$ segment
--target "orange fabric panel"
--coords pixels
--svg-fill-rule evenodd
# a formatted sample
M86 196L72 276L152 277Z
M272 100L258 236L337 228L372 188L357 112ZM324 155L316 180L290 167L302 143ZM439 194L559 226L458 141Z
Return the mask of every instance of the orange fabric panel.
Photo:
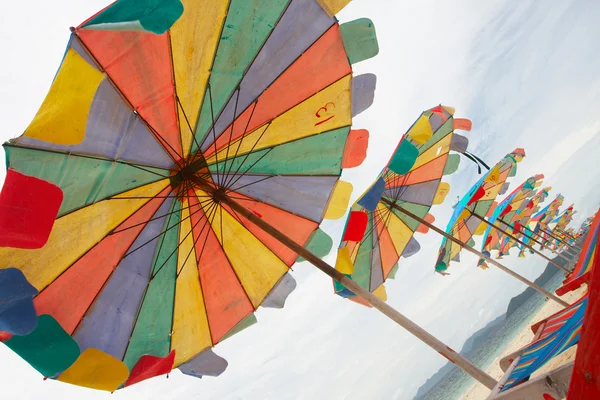
M443 156L439 157L432 161L410 172L406 180L405 185L410 185L433 180L438 179L442 177L448 155L444 154Z
M461 222L461 226L459 229L459 239L464 243L466 243L472 236L467 227L466 224L462 223Z
M379 244L381 259L384 275L384 279L386 279L396 263L399 259L399 256L396 251L390 236L389 231L385 227L381 220L380 216L376 215L377 220Z
M319 227L317 223L287 212L283 210L254 200L249 197L240 194L236 192L232 192L233 198L247 209L301 245L305 245L313 231ZM262 242L276 255L290 267L295 262L298 256L296 253L250 222L244 217L234 212L226 206L224 208L232 215L240 220L243 226Z
M254 311L253 307L232 268L224 252L203 211L199 209L199 204L196 197L189 197L192 228L195 246L201 286L208 318L212 341L214 345L238 323ZM216 206L214 212L219 212Z
M429 229L426 225L422 224L420 224L417 229L416 232L418 232L424 234L428 233ZM435 217L432 214L428 213L427 213L424 218L425 221L431 224L435 221Z
M236 120L233 125L233 134L230 125L217 140L217 148L221 149L231 140L238 138L243 135L247 125L249 132L259 127L343 77L351 73L351 67L348 61L339 30L337 23L331 28L300 57L259 97L256 107L250 105ZM207 150L206 156L214 153L215 146L211 145ZM248 126L250 115L252 118Z
M174 94L173 76L168 34L157 35L152 33L128 31L90 30L77 30L78 35L104 69L138 112L164 140L158 139L172 156L176 159L182 158L177 112Z
M453 129L456 130L461 130L470 131L472 128L472 122L468 119L458 118L454 118L453 123Z
M352 130L349 132L344 151L342 163L342 168L351 168L359 166L365 160L367 153L369 134L368 130L363 129L359 130Z
M106 237L77 261L37 296L34 300L35 307L38 315L51 314L68 333L71 335L94 299L131 245L145 226L144 222L150 220L165 199L158 197L147 203L115 229L115 234ZM161 192L158 196L165 196L171 191L169 187Z

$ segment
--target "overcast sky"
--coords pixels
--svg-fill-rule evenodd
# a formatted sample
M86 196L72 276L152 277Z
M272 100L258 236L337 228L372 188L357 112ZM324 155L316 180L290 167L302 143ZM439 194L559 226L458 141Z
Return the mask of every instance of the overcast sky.
M524 147L527 154L512 182L512 188L533 174L542 173L553 188L550 198L562 191L566 204L576 203L576 228L600 203L598 152L600 145L600 80L600 58L594 48L600 33L600 1L588 0L542 2L537 0L505 1L456 0L452 1L354 0L338 17L343 22L362 17L372 18L378 31L380 56L355 66L356 73L374 72L379 77L374 106L354 120L354 128L367 128L372 135L366 163L343 176L355 185L356 198L382 168L400 137L422 111L439 103L456 107L456 115L473 120L470 150L492 165L515 147ZM215 352L229 360L229 368L221 377L198 380L173 371L169 380L159 377L114 394L114 399L296 399L411 399L420 385L447 361L373 309L367 309L333 295L330 280L306 263L296 264L294 275L299 283L283 310L259 310L257 325L215 347ZM417 236L423 251L401 263L396 279L386 284L390 304L457 350L468 336L505 311L509 299L523 290L525 286L499 271L476 269L476 258L463 253L461 264L452 264L448 278L432 273L441 239L434 232ZM0 137L3 141L21 134L38 109L60 62L69 36L69 29L109 3L104 0L11 1L0 14L0 42L2 53L0 69ZM0 384L3 398L35 399L104 398L108 395L46 380L2 345L0 349ZM478 179L475 165L464 158L460 170L449 179L452 189L445 204L433 209L437 226L445 228L454 201ZM508 257L503 262L533 280L544 268L544 262L531 256L524 260ZM344 220L323 225L337 243Z

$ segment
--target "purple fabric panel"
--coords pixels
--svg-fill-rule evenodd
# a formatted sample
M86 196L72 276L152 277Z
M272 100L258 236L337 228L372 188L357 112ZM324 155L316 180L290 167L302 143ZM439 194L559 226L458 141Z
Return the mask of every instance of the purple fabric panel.
M371 292L378 288L384 281L383 276L383 270L380 251L378 230L376 228L372 230L373 250L371 254L371 267L370 290Z
M284 306L287 298L296 287L297 283L290 273L286 273L279 281L269 293L266 297L261 304L262 307L271 308L282 309Z
M116 91L108 79L104 79L100 84L94 97L89 113L86 128L86 134L83 142L76 145L59 145L23 136L16 139L18 144L37 148L91 155L126 161L168 169L174 165L173 161L152 134ZM71 45L79 54L82 50L77 40L73 40Z
M322 176L318 177L308 176L269 176L244 175L233 185L232 189L262 202L276 206L292 213L320 223L331 193L339 177ZM213 174L218 181L224 179L218 174Z
M505 182L502 186L498 194L499 195L504 195L507 191L509 187L509 183L507 182Z
M435 132L443 125L443 121L441 116L435 113L431 113L433 114L429 117L429 121L432 128L432 131Z
M468 138L459 134L454 133L451 140L450 149L457 152L463 153L467 151L469 140Z
M352 78L352 117L354 117L366 110L373 104L376 85L376 75L372 74L363 74Z
M403 201L427 206L431 206L439 185L440 179L407 186L400 190L400 194L397 199ZM386 189L384 196L392 198L398 191L398 189L393 188L391 189Z
M280 21L248 70L240 85L239 100L235 92L217 120L215 127L217 134L224 131L233 121L234 111L238 116L298 58L307 49L333 25L335 21L328 16L316 0L293 0L282 16ZM205 151L213 141L213 135L209 134L201 147ZM236 112L236 98L238 103Z
M411 237L404 250L402 254L402 258L407 258L412 256L420 251L421 247L418 241L413 237Z
M482 222L479 219L472 216L470 216L466 218L466 225L470 232L473 234Z
M95 348L103 351L119 359L123 359L139 308L149 281L155 250L162 235L122 260L90 308L73 336L82 351L88 348ZM142 245L160 233L164 225L165 215L169 212L173 199L169 198L161 205L155 215L162 217L148 223L131 246L130 251Z
M213 352L211 348L208 348L187 362L179 366L178 369L184 374L200 378L203 376L219 376L225 371L228 365L227 361Z
M457 253L451 261L456 262L460 262L460 253L461 252Z

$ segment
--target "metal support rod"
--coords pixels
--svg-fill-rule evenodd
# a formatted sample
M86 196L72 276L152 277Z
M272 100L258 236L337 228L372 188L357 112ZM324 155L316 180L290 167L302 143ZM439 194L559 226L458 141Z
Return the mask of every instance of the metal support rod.
M471 215L485 223L489 226L494 228L500 232L511 238L543 258L550 263L566 272L570 272L569 270L548 257L539 251L528 245L519 239L515 237L509 233L505 230L490 222L486 220L482 217L470 211Z
M543 246L543 244L532 236L528 235L527 232L523 231L524 230L517 229L512 225L503 221L500 221L509 227L510 228L528 238L541 246ZM571 259L567 257L562 254L561 253L549 248L549 250L566 261L570 263ZM518 241L517 237L512 237L515 235L506 234L510 237L516 241ZM497 229L500 230L500 228Z
M464 249L484 259L493 265L539 292L540 293L564 307L568 307L570 305L564 301L533 282L532 282L487 256L457 239L451 235L415 215L394 203L382 197L383 202L408 216L433 230L439 234L459 245Z
M485 372L476 366L419 326L368 291L360 286L340 272L286 235L269 224L237 202L229 197L225 193L221 193L196 176L186 176L202 189L213 195L216 201L227 205L233 210L246 218L252 223L292 250L326 274L340 283L357 295L361 297L378 310L408 331L468 374L491 390L495 387L497 381Z

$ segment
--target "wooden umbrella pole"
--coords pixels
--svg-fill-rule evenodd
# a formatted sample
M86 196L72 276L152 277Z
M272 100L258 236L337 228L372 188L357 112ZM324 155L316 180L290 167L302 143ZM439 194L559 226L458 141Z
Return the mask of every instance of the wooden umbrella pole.
M360 286L340 272L286 235L269 224L237 202L222 192L217 191L199 178L194 176L188 178L213 195L216 201L227 205L233 210L246 218L255 225L292 250L326 274L340 283L357 295L364 299L375 308L387 316L468 374L491 390L495 387L497 381L486 373L409 319L365 289Z
M494 223L489 222L482 217L470 211L471 215L485 223L489 226L506 235L540 256L546 260L550 263L566 272L570 272L570 270L563 266L559 264L545 255L512 235L505 230L499 227Z
M533 235L535 235L539 240L535 240L532 236L527 235L526 231L518 230L519 232L533 240L541 246L547 246L542 242L538 241L541 240L542 241L546 241L548 240L544 238L538 233L534 232L530 230L529 232ZM569 247L569 249L575 248L573 247L575 246L568 244L570 243L565 242L558 238L555 239L558 240L563 244ZM557 254L559 254L557 252L551 249L549 249ZM510 227L514 229L513 227L509 225Z
M457 239L428 222L401 207L395 204L384 198L381 200L391 207L401 212L431 229L470 252L487 261L498 268L534 289L540 293L564 307L568 307L570 305L559 298L533 282L532 282L487 256Z

